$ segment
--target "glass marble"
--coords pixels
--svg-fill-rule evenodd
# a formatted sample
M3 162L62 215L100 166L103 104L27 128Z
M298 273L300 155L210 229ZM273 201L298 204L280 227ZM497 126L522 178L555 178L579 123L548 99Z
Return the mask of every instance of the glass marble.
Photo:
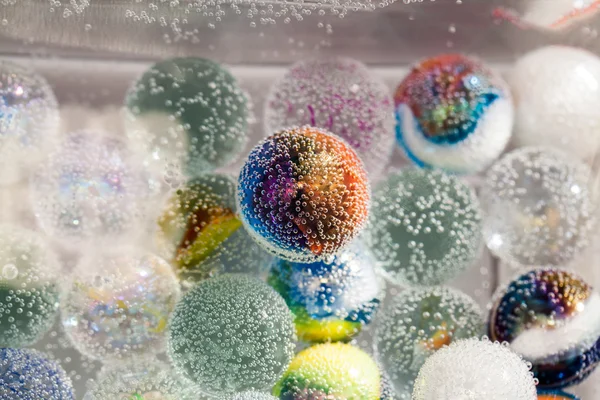
M145 149L151 155L151 159L160 162L163 167L169 164L177 165L186 177L194 177L227 165L239 155L247 141L248 100L232 74L221 65L211 60L194 57L165 59L150 67L130 88L125 98L126 118L126 130L129 137Z
M372 75L365 65L353 59L341 57L330 57L297 62L271 88L265 103L264 125L267 134L293 126L309 125L322 128L344 139L360 156L370 176L377 176L389 161L393 150L394 134L393 101L387 87Z
M458 173L475 173L481 171L494 161L502 152L510 139L514 116L512 100L509 90L502 78L477 59L459 54L443 54L425 60L416 65L400 84L394 93L396 124L396 139L408 158L420 167L438 168Z
M168 354L178 372L198 385L201 391L212 396L230 394L247 390L269 390L287 367L293 357L296 340L292 315L282 297L266 284L256 278L241 274L225 274L198 283L186 293L178 304L170 320L168 342Z
M231 176L220 174L205 174L188 182L172 195L158 221L159 231L159 242L166 259L170 260L175 267L179 277L186 286L215 275L223 273L246 273L257 276L265 276L273 257L254 241L243 226L236 212L236 182Z
M458 178L436 170L424 170L416 168L406 168L390 174L384 181L380 182L374 191L370 218L365 237L366 242L386 275L394 282L404 285L436 285L448 281L472 265L479 253L481 245L480 235L481 223L480 205L473 190Z
M61 266L55 254L47 244L37 233L13 226L5 225L0 225L0 347L23 347L31 345L38 341L52 326L58 312L60 286L59 279Z
M44 77L26 67L7 60L0 60L0 184L10 184L20 179L23 174L23 170L36 164L48 149L56 143L60 121L57 101L51 87Z
M480 193L480 198L484 214L483 236L489 250L500 258L514 265L562 265L576 257L588 246L596 223L595 204L588 186L591 180L591 171L587 166L567 154L551 148L533 147L525 147L513 151L505 155L487 171Z
M113 363L129 359L140 360L165 351L165 339L168 320L180 295L179 283L169 264L157 256L133 249L120 249L102 254L90 254L80 262L72 281L61 297L61 320L65 332L75 348L88 357L108 363Z
M366 248L358 244L352 244L331 259L308 264L296 263L278 259L273 262L267 282L285 299L288 306L294 315L294 320L298 337L306 342L348 341L359 333L363 326L371 322L382 298L382 283L374 271L375 261Z
M506 286L499 288L494 297L489 319L488 331L490 339L510 343L510 348L532 364L532 371L539 381L538 389L559 389L579 383L595 369L600 361L600 295L580 277L571 271L553 267L534 269L519 275Z
M370 199L369 183L361 161L353 150L344 142L335 136L318 128L304 126L283 130L264 140L251 151L239 175L237 196L239 210L243 223L256 241L277 257L290 261L308 263L326 259L339 251L360 233L367 219Z
M333 400L355 399L374 400L380 400L380 374L377 365L371 357L362 350L349 344L337 343L323 343L308 348L298 353L273 390L273 394L280 399L304 400L325 398Z
M538 391L538 396L537 400L581 400L577 397L568 393L561 391Z
M392 303L384 309L376 327L374 342L377 356L395 389L399 399L410 399L414 381L426 359L440 349L459 339L466 339L479 336L484 330L483 312L473 299L458 290L447 287L419 288L406 290L395 296Z
M420 370L415 383L412 400L434 400L474 399L497 400L537 400L536 383L525 361L506 346L499 343L474 338L455 341L448 346L439 350L428 358Z
M8 400L38 400L42 399L61 400L74 400L75 397L71 381L67 374L59 364L50 360L43 353L30 349L0 348L0 398Z

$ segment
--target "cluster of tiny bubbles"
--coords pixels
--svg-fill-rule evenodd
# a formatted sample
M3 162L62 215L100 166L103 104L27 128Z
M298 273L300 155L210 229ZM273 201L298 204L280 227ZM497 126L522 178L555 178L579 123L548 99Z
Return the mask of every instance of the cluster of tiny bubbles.
M177 305L170 321L168 340L168 353L176 370L197 384L203 392L211 395L228 394L246 390L269 390L287 367L294 354L295 338L293 318L283 299L270 287L256 278L240 274L225 274L201 282L188 291Z
M43 353L30 349L0 348L0 398L8 400L74 400L75 396L71 382L66 373L59 364L48 359Z
M209 173L188 181L185 186L177 189L168 202L158 222L158 238L160 254L164 253L166 259L170 260L182 282L186 286L215 275L223 273L246 273L257 276L264 276L273 257L254 241L243 226L236 212L236 181L228 175Z
M337 137L319 128L304 126L282 130L259 143L250 153L240 173L237 192L238 210L249 233L267 250L276 256L290 261L307 263L323 260L335 254L357 237L366 223L370 202L370 189L366 173L359 158L350 146Z
M255 391L245 391L243 392L238 392L231 396L225 396L217 397L217 400L277 400L277 398L272 395L268 393Z
M600 144L600 116L596 111L600 106L600 99L595 88L600 84L600 58L594 54L583 49L566 46L547 46L526 54L519 59L508 74L508 81L516 100L516 117L513 143L518 147L542 144L558 148L576 158L584 160L594 156Z
M267 134L292 126L310 125L322 128L338 136L347 142L361 158L370 176L377 176L389 161L394 145L394 134L393 101L388 89L383 82L373 77L365 65L353 59L338 57L333 57L299 62L292 66L281 79L272 86L265 103L264 126Z
M89 254L82 259L75 272L72 281L61 297L61 320L65 332L75 347L82 353L92 358L108 363L125 359L151 357L165 350L165 340L168 320L180 295L179 283L169 264L157 256L134 249L121 249L103 254Z
M194 177L227 165L240 155L247 141L248 101L246 96L231 73L222 66L208 59L190 57L163 60L150 67L133 84L125 97L125 123L127 135L149 154L149 162L155 162L165 169L172 165L177 166L186 177Z
M39 340L52 326L58 312L60 287L59 280L61 266L56 256L45 242L37 233L13 226L4 225L0 227L0 347L22 347L31 345Z
M6 60L0 60L0 184L9 184L19 180L24 170L38 162L45 151L54 144L58 136L58 129L60 121L57 100L48 82L40 75L25 67Z
M49 11L54 12L62 11L62 17L67 18L75 14L75 15L83 13L90 4L90 0L48 0L49 6L50 6Z
M469 296L455 289L447 287L434 287L432 288L417 288L406 290L395 296L392 304L385 308L377 325L374 341L377 357L388 374L399 399L410 399L413 389L413 384L421 367L429 356L441 348L457 340L476 337L483 333L484 324L482 310Z
M496 159L503 151L511 136L514 117L513 103L507 86L500 76L488 68L479 60L458 54L445 54L427 59L416 65L398 87L394 96L396 111L396 137L400 146L411 161L420 166L435 167L458 173L472 173L481 171Z
M531 363L534 375L539 381L538 387L542 389L558 389L577 384L587 377L600 363L600 295L580 277L571 271L554 267L545 267L530 270L517 276L505 287L499 288L493 299L488 326L490 339L509 343L512 350Z
M438 170L426 170L409 167L390 174L374 191L370 219L366 230L365 239L381 267L391 280L399 284L412 285L435 285L443 283L456 276L472 264L481 250L481 219L479 202L473 190L458 178L444 173Z
M594 202L588 186L591 178L591 171L585 164L556 149L537 147L525 147L513 151L505 155L490 168L486 174L480 195L484 216L483 233L484 239L490 251L503 260L516 265L561 265L569 262L589 245L596 219Z
M308 348L298 353L287 370L273 389L273 394L280 399L327 399L336 400L353 399L380 400L380 375L378 366L372 358L364 351L351 345L342 343L323 343Z
M530 366L518 355L512 352L507 345L491 341L485 337L481 339L472 338L452 342L449 346L443 347L428 358L420 370L414 385L413 400L443 400L466 399L506 400L537 400L536 387L536 382L530 371Z
M168 365L159 361L137 361L117 366L111 366L100 371L97 381L91 382L83 400L200 400L206 398L191 383L180 376Z
M366 248L358 243L353 243L329 260L306 264L291 262L280 259L274 259L267 281L285 300L293 314L297 334L299 339L309 342L348 341L358 334L364 325L369 324L374 317L383 296L382 282L375 272L375 261Z
M125 240L134 241L135 236L143 233L148 213L156 207L150 207L157 198L161 186L159 180L140 160L136 151L128 146L127 142L117 137L94 131L79 131L66 136L63 142L36 171L30 182L32 206L38 222L45 233L66 247L80 250L86 246L117 242Z

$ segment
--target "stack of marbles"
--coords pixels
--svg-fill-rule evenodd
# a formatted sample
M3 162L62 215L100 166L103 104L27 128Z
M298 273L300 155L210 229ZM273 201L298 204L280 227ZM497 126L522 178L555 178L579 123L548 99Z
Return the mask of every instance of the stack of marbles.
M330 261L320 261L309 264L296 263L280 259L275 259L267 282L285 299L288 306L294 315L296 330L299 339L309 342L347 341L358 334L364 325L370 323L378 307L382 294L381 283L374 270L375 261L364 246L357 244L348 247Z
M396 139L410 160L421 167L433 167L459 173L475 173L484 169L500 155L509 141L513 124L513 105L508 87L500 77L478 60L458 54L444 54L423 61L414 67L398 87L394 96L396 111Z
M506 287L498 289L490 314L488 330L491 339L509 343L512 350L521 355L532 364L532 371L539 382L538 387L542 389L559 389L579 383L595 369L600 361L600 296L589 285L573 272L553 267L532 269L516 277Z
M180 279L188 286L194 282L222 273L248 273L254 275L264 275L267 270L272 257L253 240L246 231L236 213L236 185L234 179L226 175L218 174L204 174L187 182L185 186L177 190L173 195L158 222L160 230L159 235L166 257L174 265Z

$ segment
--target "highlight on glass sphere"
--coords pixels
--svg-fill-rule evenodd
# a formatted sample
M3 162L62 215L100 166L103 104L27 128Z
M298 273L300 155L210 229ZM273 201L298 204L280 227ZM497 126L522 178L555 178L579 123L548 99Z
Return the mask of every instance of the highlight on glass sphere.
M474 191L458 178L437 170L424 170L416 168L406 168L390 174L374 190L370 218L365 237L366 242L386 275L395 282L405 285L423 285L427 286L441 284L455 277L471 265L478 255L481 247L480 241L481 223L480 206Z
M520 275L511 281L506 287L498 289L493 301L488 327L490 339L510 343L510 348L532 364L532 371L539 381L538 389L559 389L579 383L595 369L600 361L600 295L580 277L571 271L553 267L534 269Z
M108 370L101 370L97 380L93 382L83 398L84 400L200 400L205 398L195 387L178 375L169 365L156 361L136 361L116 366L110 366Z
M538 147L525 147L513 151L505 155L487 171L480 193L480 198L484 214L483 236L490 251L500 258L515 265L563 265L578 255L589 245L596 222L595 204L588 186L591 180L591 172L588 166L570 156L555 149Z
M225 274L198 283L185 294L177 305L170 321L168 341L168 354L176 370L188 379L196 383L202 392L213 396L249 390L269 390L285 370L294 355L295 335L292 315L281 296L263 282L256 278L240 274Z
M0 184L10 184L22 178L23 170L36 164L47 149L55 144L60 122L57 100L49 84L42 76L26 67L7 60L0 60Z
M268 283L283 297L294 316L294 321L299 339L309 342L348 341L359 333L363 326L371 322L382 298L383 292L381 279L374 273L375 261L366 248L359 243L353 243L330 260L304 264L275 259L268 277Z
M318 128L305 126L283 130L264 140L251 151L240 173L237 193L239 213L246 228L257 242L277 257L290 261L308 263L326 259L339 251L359 234L367 220L370 197L368 180L360 160L354 151L342 140Z
M180 279L188 286L196 282L221 273L246 273L257 276L266 275L273 257L254 241L243 226L236 212L236 182L231 176L220 174L206 174L187 182L185 186L177 190L172 196L158 221L160 246L165 254L165 258L171 260Z
M307 125L322 128L338 136L348 143L361 158L370 177L378 175L389 161L393 150L394 134L393 101L387 87L370 73L366 66L353 59L341 57L329 57L298 62L291 67L282 78L275 82L271 88L265 103L265 131L269 134L293 126Z
M96 131L80 131L68 134L62 143L38 169L31 179L30 185L32 206L39 224L45 233L65 246L83 252L88 246L129 241L144 233L146 220L150 215L160 187L157 177L141 163L136 152L120 138Z
M339 343L323 343L308 348L298 353L273 390L273 394L281 400L292 399L319 399L323 398L340 399L380 400L380 373L377 365L371 357L362 350L349 344Z
M60 286L59 279L61 266L56 256L44 240L35 232L8 225L0 225L0 347L23 347L31 345L38 341L52 326L58 313Z
M74 400L75 396L71 381L67 374L58 363L50 360L42 353L32 349L0 348L0 398L9 400L16 399L30 400L39 399L66 400Z
M125 100L126 116L126 130L129 137L143 148L163 167L169 164L181 169L185 177L194 177L227 165L239 155L248 139L246 133L248 114L247 98L230 72L216 62L206 59L194 57L165 59L151 66L130 88Z
M101 254L89 254L79 263L72 282L61 296L61 317L64 330L74 347L86 356L108 363L112 363L122 360L147 358L164 351L168 320L180 295L179 285L170 265L160 257L135 249L124 248Z
M394 97L396 110L396 139L408 158L418 166L438 168L457 173L475 173L484 169L500 155L509 141L513 125L514 113L510 91L502 78L477 59L459 54L443 54L423 61L413 67L397 88Z
M541 145L555 147L578 159L587 160L594 156L600 144L600 117L596 111L600 106L600 97L597 92L597 88L600 84L600 58L587 50L565 46L548 46L527 53L518 60L508 75L508 81L515 98L516 113L514 137L514 145L519 146L530 146Z
M410 399L413 389L413 384L421 367L427 358L443 347L457 340L478 337L483 331L484 324L482 311L475 301L467 295L455 289L446 287L408 289L395 296L392 303L384 308L377 325L374 340L377 357L386 371L399 399Z
M580 398L568 393L558 390L555 390L551 391L538 391L538 396L537 400L580 400Z
M497 342L492 342L486 339L481 340L472 338L456 341L447 346L440 349L427 359L420 370L415 383L412 400L453 399L522 400L537 400L536 384L527 364L521 357L511 351L508 347Z

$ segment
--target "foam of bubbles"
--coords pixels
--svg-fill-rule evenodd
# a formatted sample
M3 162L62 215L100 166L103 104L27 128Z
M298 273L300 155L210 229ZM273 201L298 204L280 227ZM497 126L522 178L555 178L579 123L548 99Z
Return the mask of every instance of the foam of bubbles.
M221 400L276 400L277 398L267 393L260 392L254 391L243 391L245 392L240 392L233 395L229 397L223 397L217 399Z
M455 177L439 171L408 168L389 175L374 191L371 216L365 237L369 246L382 267L392 280L402 284L423 285L433 285L442 283L456 276L471 265L480 251L480 231L481 220L479 203L472 189Z
M490 251L502 259L517 265L560 265L572 260L588 245L596 219L594 212L595 207L588 186L591 174L587 166L566 154L550 148L526 147L514 151L506 155L498 161L488 170L480 195L485 216L483 230L484 238Z
M431 354L454 341L478 336L482 332L484 324L481 309L469 296L455 289L443 287L436 287L429 289L412 289L404 291L394 298L393 304L385 308L376 328L375 344L379 358L398 394L400 399L410 399L414 381L422 365Z
M412 400L466 400L475 399L498 400L537 400L536 384L527 364L506 346L487 340L467 339L454 342L448 347L442 348L426 360L417 377Z
M164 350L164 342L168 320L179 297L179 286L176 278L169 265L159 257L134 250L127 249L114 253L107 253L102 255L92 254L82 260L70 286L63 294L61 300L61 316L64 329L74 346L82 353L94 359L110 362L135 357L139 359L159 353Z
M295 341L293 318L283 299L264 283L254 278L242 275L223 275L199 283L183 296L171 318L169 334L168 351L175 367L182 374L196 383L203 392L215 395L232 393L245 390L269 390L284 371L293 356Z

